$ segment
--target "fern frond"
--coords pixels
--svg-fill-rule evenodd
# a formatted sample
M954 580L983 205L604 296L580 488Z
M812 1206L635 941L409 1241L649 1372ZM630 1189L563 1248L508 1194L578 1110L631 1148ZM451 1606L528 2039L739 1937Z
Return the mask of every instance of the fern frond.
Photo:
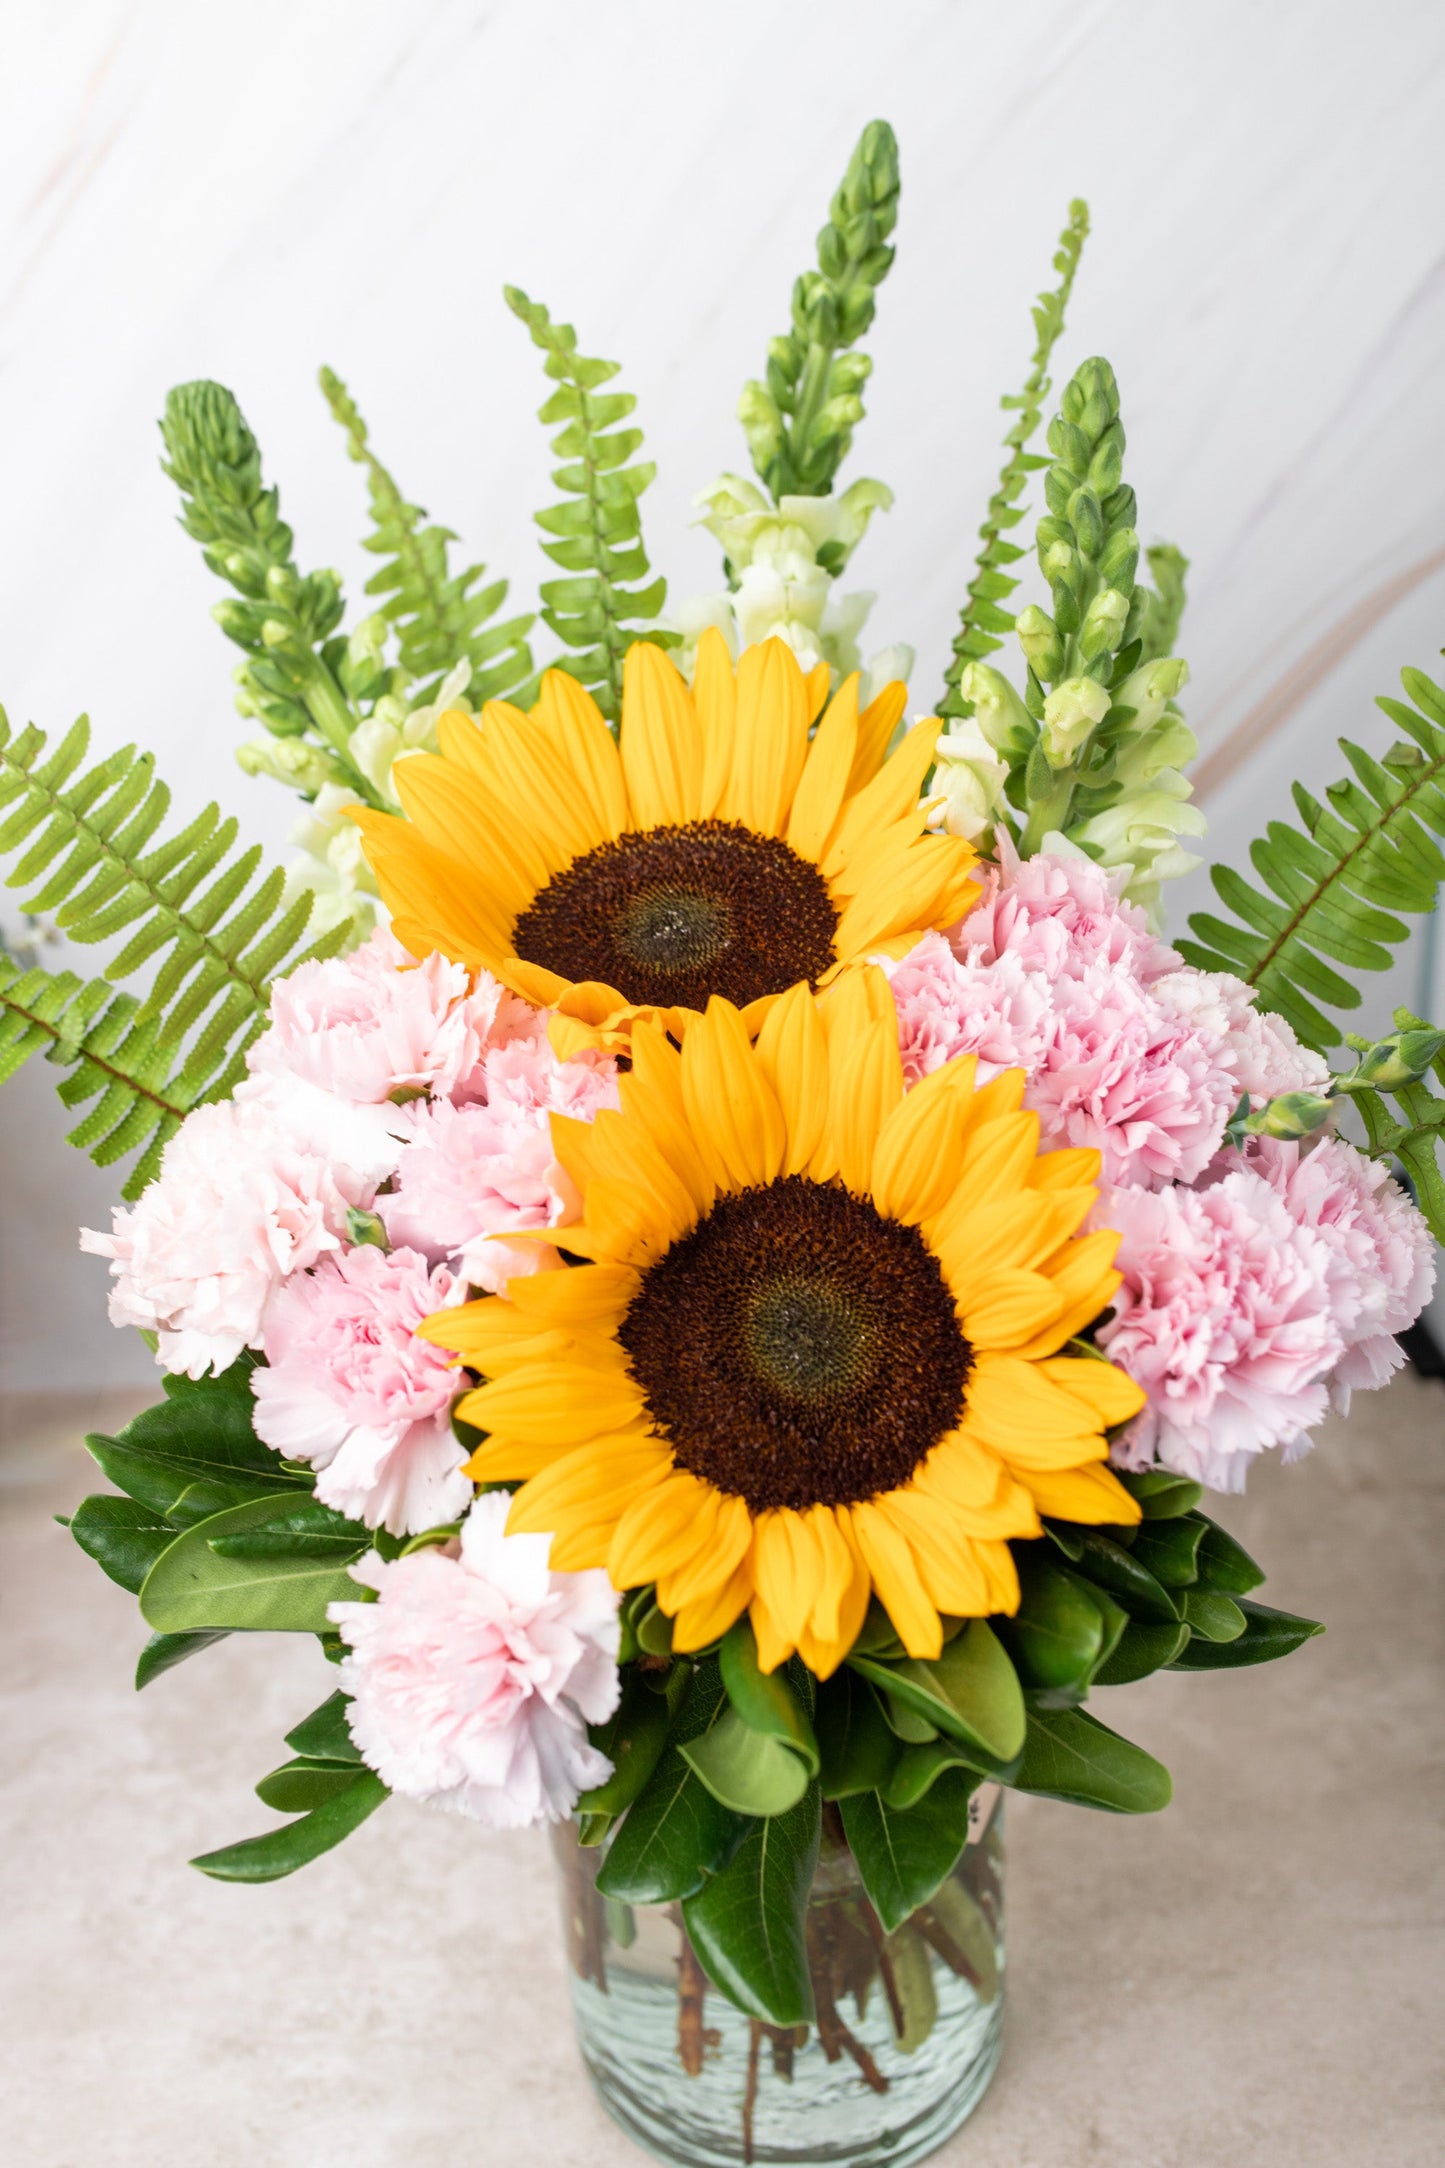
M126 937L101 978L84 984L71 972L22 971L11 959L3 961L4 1025L0 1032L0 1081L37 1049L72 1072L60 1089L66 1104L100 1100L72 1138L102 1164L144 1146L132 1184L147 1176L166 1138L191 1105L227 1092L242 1072L244 1051L263 1023L272 978L307 959L333 953L346 941L344 924L302 949L312 905L310 894L284 905L282 871L261 872L256 847L235 854L236 824L211 806L174 835L161 834L171 798L148 757L125 747L85 770L89 723L81 717L47 759L45 734L31 725L16 736L0 708L0 854L20 853L5 885L29 890L23 909L48 913L71 941L89 944ZM149 972L146 994L115 994L114 983Z
M509 286L504 297L546 356L545 371L558 387L539 412L544 425L561 424L552 446L563 463L551 475L565 500L536 515L537 525L552 539L542 549L568 576L542 584L542 619L570 651L557 663L592 691L602 711L614 725L620 716L623 654L639 637L663 646L676 644L677 635L651 628L666 599L666 580L648 580L649 566L642 539L638 500L656 474L652 463L629 464L642 442L641 430L621 426L637 405L632 394L598 390L619 373L619 364L580 355L572 326L553 322L546 308Z
M374 531L362 546L385 561L366 583L365 593L383 598L379 612L396 630L401 666L415 683L406 694L412 706L428 704L447 676L464 660L472 668L467 703L476 709L488 700L507 698L532 675L532 660L526 637L535 619L529 613L492 624L509 591L505 579L481 586L487 568L479 562L453 574L447 546L458 539L453 531L425 521L424 509L407 501L371 448L367 426L343 382L326 366L318 377L330 410L346 433L349 456L365 467Z
M1333 1091L1352 1100L1363 1122L1370 1156L1397 1161L1405 1170L1417 1201L1438 1243L1445 1245L1445 1172L1440 1161L1445 1150L1445 1099L1429 1089L1430 1074L1445 1085L1445 1034L1402 1006L1394 1011L1395 1034L1373 1045L1351 1033L1346 1041L1361 1057L1354 1072L1334 1077ZM1385 1098L1394 1100L1400 1115L1392 1117Z
M1178 944L1187 960L1206 969L1231 971L1257 989L1262 1003L1282 1014L1306 1042L1322 1051L1340 1042L1342 1030L1325 1011L1357 1009L1362 996L1345 972L1384 970L1409 930L1398 913L1421 915L1434 910L1445 865L1436 837L1445 836L1445 692L1420 672L1406 668L1401 680L1413 706L1384 696L1376 704L1408 734L1380 760L1348 739L1339 741L1354 775L1327 787L1324 805L1298 782L1292 787L1301 827L1275 821L1251 847L1250 860L1269 892L1255 887L1232 867L1214 866L1211 879L1233 919L1198 913L1189 921L1197 940Z
M1142 591L1145 597L1138 634L1141 646L1140 663L1146 663L1174 655L1187 597L1186 578L1190 562L1176 546L1167 543L1151 545L1145 552L1153 587Z
M999 405L1018 414L1004 439L1008 456L979 533L982 546L960 616L960 625L945 674L945 691L937 712L948 718L965 718L974 706L959 693L959 681L965 665L998 649L1015 624L1014 614L1003 606L1019 581L1005 569L1025 555L1023 548L1003 538L1026 515L1021 499L1029 474L1049 464L1045 458L1026 451L1039 425L1051 385L1049 362L1064 325L1066 311L1089 226L1088 204L1076 198L1052 261L1059 285L1039 294L1032 310L1036 339L1030 373L1020 394L1004 395Z

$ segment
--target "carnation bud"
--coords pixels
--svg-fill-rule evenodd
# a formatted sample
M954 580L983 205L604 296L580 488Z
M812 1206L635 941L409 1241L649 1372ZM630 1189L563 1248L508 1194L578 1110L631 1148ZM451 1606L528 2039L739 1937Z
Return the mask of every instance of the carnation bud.
M1299 1091L1280 1095L1249 1117L1244 1126L1249 1133L1284 1140L1296 1140L1315 1134L1330 1121L1334 1107L1329 1099L1310 1092Z
M346 1227L348 1238L355 1246L374 1246L384 1251L389 1251L390 1244L384 1223L376 1213L349 1206L346 1216Z
M1424 1029L1412 1029L1399 1032L1372 1046L1360 1062L1356 1075L1357 1082L1392 1091L1419 1081L1431 1067L1445 1046L1445 1033Z

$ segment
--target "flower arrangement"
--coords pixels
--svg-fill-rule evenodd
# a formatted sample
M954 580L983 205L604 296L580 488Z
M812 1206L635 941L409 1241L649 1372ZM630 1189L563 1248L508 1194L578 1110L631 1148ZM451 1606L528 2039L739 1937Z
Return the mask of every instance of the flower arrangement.
M1179 552L1140 549L1113 371L1085 360L1032 453L1088 221L1072 206L961 620L934 712L914 721L904 652L862 660L867 597L837 586L887 488L834 485L863 413L864 337L891 260L899 174L890 130L866 130L742 419L758 482L725 474L699 501L724 551L725 589L670 609L643 547L634 403L539 304L507 294L545 359L561 501L538 516L554 566L540 610L559 652L538 674L524 617L399 493L338 378L321 381L371 489L376 610L345 633L340 579L303 572L236 401L213 383L173 391L161 427L186 526L233 594L216 613L241 653L239 706L263 726L240 760L304 796L298 866L263 875L215 808L168 835L166 791L130 748L86 770L83 723L47 756L41 732L0 730L0 836L28 902L79 942L125 937L102 979L0 958L0 1070L44 1049L98 1161L138 1154L112 1227L82 1240L111 1263L113 1319L149 1336L166 1397L91 1451L115 1490L82 1503L69 1527L150 1624L139 1686L235 1630L315 1634L335 1682L258 1792L291 1820L195 1862L222 1880L273 1880L335 1845L394 1793L499 1827L575 1821L569 1901L582 1975L605 1985L604 1944L628 1948L640 1907L675 1907L682 2066L702 2069L701 1996L713 1990L752 2027L743 2121L751 2149L761 2040L786 2078L811 2028L877 2092L890 2078L837 2007L881 1980L894 2045L916 2053L936 2019L940 1960L982 2008L996 1996L997 1862L969 1833L988 1786L1136 1813L1168 1802L1168 1772L1083 1706L1095 1688L1282 1657L1320 1629L1255 1599L1262 1571L1201 1507L1204 1488L1239 1491L1257 1453L1299 1457L1325 1412L1389 1378L1434 1279L1445 1036L1402 1010L1385 1041L1345 1039L1338 1021L1445 877L1445 693L1416 671L1384 709L1406 736L1268 833L1252 854L1263 889L1217 867L1223 906L1174 947L1162 933L1162 884L1193 863ZM1039 602L1011 613L1029 478L1040 471ZM819 1912L819 1876L843 1858L856 1882ZM1021 682L986 660L1016 638Z

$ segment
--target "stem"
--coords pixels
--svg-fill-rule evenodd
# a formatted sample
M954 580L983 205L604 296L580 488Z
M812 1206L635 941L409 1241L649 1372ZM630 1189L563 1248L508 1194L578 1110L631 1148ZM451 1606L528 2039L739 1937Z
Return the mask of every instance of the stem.
M789 453L795 483L799 478L801 459L811 428L826 391L833 349L813 340L809 345L789 439Z
M356 765L350 753L350 737L356 719L329 670L318 660L306 674L305 703L314 721L345 767L349 783L372 809L385 810L382 799Z
M750 2021L747 2077L742 2112L743 2162L750 2168L754 2160L754 2114L758 2092L762 2025L756 2018Z
M1066 826L1074 790L1071 770L1064 772L1050 793L1031 807L1020 847L1020 855L1026 858L1036 853L1046 835L1056 830L1062 832Z
M699 2077L703 2069L705 2041L702 2019L707 1978L683 1928L679 1966L678 2054L684 2071L691 2077ZM756 2061L756 2036L753 2048L753 2066Z

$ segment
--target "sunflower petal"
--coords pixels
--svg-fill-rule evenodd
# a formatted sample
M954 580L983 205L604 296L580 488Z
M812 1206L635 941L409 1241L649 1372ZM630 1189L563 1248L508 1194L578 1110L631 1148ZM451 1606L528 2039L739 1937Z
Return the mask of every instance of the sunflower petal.
M539 702L533 713L551 739L562 749L594 809L604 839L614 839L626 830L628 822L627 788L616 742L591 696L570 673L551 669L542 675Z
M756 1045L756 1058L779 1103L786 1131L786 1146L780 1172L788 1176L802 1173L818 1149L827 1127L829 1096L829 1059L827 1035L815 1000L805 985L796 985L774 1003L762 1025Z
M731 656L721 631L709 626L698 642L693 684L693 702L703 736L704 756L700 818L715 816L732 771L736 720L736 684Z
M957 1057L921 1079L892 1110L881 1128L873 1159L871 1190L875 1205L882 1214L916 1225L938 1213L957 1185L963 1163L961 1118L973 1091L976 1056Z
M708 1544L692 1560L660 1577L657 1586L658 1601L663 1610L673 1616L686 1606L696 1604L719 1592L749 1555L753 1539L753 1520L745 1501L739 1496L718 1494L716 1527Z
M1025 1479L1040 1512L1064 1520L1093 1525L1132 1525L1142 1517L1139 1504L1106 1465L1095 1463L1088 1466L1056 1471L1030 1471Z
M797 659L782 640L772 637L744 651L738 667L735 731L731 772L717 809L723 818L737 820L760 835L781 835L807 752L808 717L806 688Z
M857 743L848 785L849 794L859 791L875 778L882 766L895 732L904 715L907 702L907 687L903 682L895 680L884 686L860 716Z
M703 737L690 694L674 663L653 643L638 639L627 649L625 657L620 752L634 827L645 829L681 824L698 817L703 794Z
M915 813L922 828L920 795L943 724L935 717L916 724L876 775L847 802L827 846L821 864L826 876L842 869L853 849L876 831L905 816Z
M694 1135L719 1188L740 1189L773 1181L782 1163L786 1140L782 1111L749 1042L738 1010L724 1000L713 996L703 1017L692 1025L684 1038L681 1065L683 1098Z
M930 1601L907 1537L881 1509L877 1501L864 1501L848 1508L852 1529L875 1589L910 1657L936 1659L942 1650L942 1627L936 1606Z
M523 1443L575 1445L623 1427L642 1414L644 1403L640 1390L630 1379L572 1363L539 1363L534 1367L485 1384L466 1397L471 1412L466 1419L489 1431L503 1431Z
M1050 1279L1040 1273L1007 1268L986 1276L981 1292L971 1299L960 1315L965 1336L977 1350L1015 1349L1058 1319L1063 1309L1063 1299Z
M1123 1278L1111 1265L1118 1242L1113 1230L1104 1229L1070 1241L1048 1260L1046 1271L1063 1305L1059 1317L1014 1351L1029 1360L1054 1355L1066 1342L1094 1322L1109 1306Z
M683 1604L674 1618L673 1647L683 1653L706 1648L728 1631L749 1604L752 1594L751 1562L746 1558L718 1593Z
M608 1557L608 1571L615 1587L621 1589L645 1585L705 1549L716 1517L716 1492L686 1472L675 1468L662 1484L648 1487L630 1502L619 1517Z
M858 676L855 672L840 685L822 718L810 744L788 822L786 841L799 855L816 863L841 812L857 741L858 727Z
M1132 1419L1143 1407L1148 1396L1136 1381L1114 1363L1091 1358L1059 1355L1040 1362L1033 1368L1085 1409L1104 1427L1113 1427Z

